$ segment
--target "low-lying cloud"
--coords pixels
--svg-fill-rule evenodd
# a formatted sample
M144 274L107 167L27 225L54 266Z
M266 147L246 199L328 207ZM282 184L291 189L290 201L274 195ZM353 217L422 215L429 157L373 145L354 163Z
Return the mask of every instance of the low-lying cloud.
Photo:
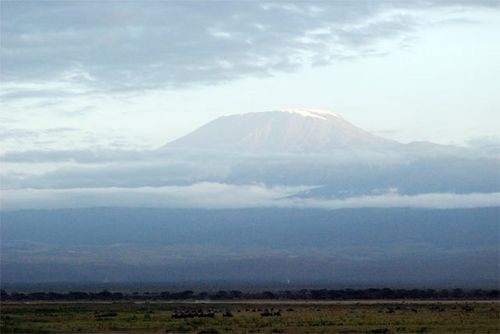
M96 207L144 207L167 208L203 208L210 209L276 207L284 208L325 209L356 208L394 208L398 207L419 208L463 208L500 206L500 193L472 193L466 194L444 193L429 193L414 195L403 195L393 192L386 193L381 195L371 195L352 197L342 199L321 197L304 198L299 195L316 187L310 186L281 186L269 187L262 184L249 184L241 185L203 182L185 186L145 187L131 188L84 188L62 189L13 189L3 191L0 205L3 210L28 209L38 208L42 209Z

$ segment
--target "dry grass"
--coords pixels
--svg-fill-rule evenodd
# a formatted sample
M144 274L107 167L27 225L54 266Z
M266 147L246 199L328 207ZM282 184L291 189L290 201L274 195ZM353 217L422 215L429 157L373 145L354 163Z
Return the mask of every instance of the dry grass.
M241 302L181 303L140 303L128 302L106 303L2 303L0 328L2 333L249 333L496 333L500 332L500 303L493 302L461 301L457 302L393 301L306 302L242 301ZM172 312L214 309L218 312L214 318L202 318L172 319ZM281 311L281 316L263 317L259 314L266 308ZM223 310L230 310L234 316L230 318L221 316Z

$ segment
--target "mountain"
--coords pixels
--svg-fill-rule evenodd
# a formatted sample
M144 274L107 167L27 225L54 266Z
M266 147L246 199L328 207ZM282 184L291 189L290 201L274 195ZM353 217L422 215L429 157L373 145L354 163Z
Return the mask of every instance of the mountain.
M355 126L339 116L329 111L313 109L286 109L276 111L258 112L220 117L189 134L166 145L165 148L249 152L291 152L298 153L303 152L314 153L327 152L337 149L374 149L382 147L390 147L403 145L395 141L376 136Z

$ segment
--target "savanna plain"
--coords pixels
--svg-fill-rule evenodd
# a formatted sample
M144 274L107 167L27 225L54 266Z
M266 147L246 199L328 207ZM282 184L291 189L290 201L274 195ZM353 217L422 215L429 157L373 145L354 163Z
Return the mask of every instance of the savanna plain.
M188 302L7 302L1 304L1 333L401 333L498 333L500 329L500 302L494 301L385 301L283 302L278 301Z

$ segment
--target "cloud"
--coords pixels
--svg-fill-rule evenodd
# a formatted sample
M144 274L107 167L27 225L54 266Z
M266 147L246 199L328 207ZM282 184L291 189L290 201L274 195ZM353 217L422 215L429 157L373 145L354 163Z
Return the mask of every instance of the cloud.
M41 163L54 162L76 162L81 164L90 163L95 163L133 161L139 159L152 159L152 151L142 150L144 151L130 150L114 150L98 149L96 150L38 150L16 151L8 151L0 155L0 160L6 163L12 162L17 163L28 163L37 162ZM15 138L24 137L38 136L39 132L25 131L21 131L7 132L9 131L0 132L0 140L13 135ZM56 134L61 132L72 131L69 127L66 131L64 128L45 129L44 133Z
M311 187L266 187L262 185L235 185L219 183L210 183L204 182L186 186L149 187L127 188L119 188L115 187L109 188L61 189L36 189L8 190L2 191L2 198L1 205L3 209L36 208L90 207L110 206L123 207L172 207L231 208L259 206L265 206L277 199L303 191Z
M7 152L0 156L2 164L0 189L66 189L89 188L124 188L180 186L203 182L245 185L255 183L277 186L317 185L322 187L310 191L310 197L348 197L373 194L394 187L402 194L411 195L423 193L488 193L500 191L498 180L499 159L485 156L473 149L465 148L457 153L453 149L450 154L446 148L423 145L415 148L412 144L406 152L337 150L331 154L228 154L198 150L186 151L169 149L149 150L80 150Z
M306 200L299 199L287 201L286 204L291 207L312 208L330 209L351 208L394 208L398 207L417 208L435 208L439 209L462 208L489 207L500 206L500 193L476 193L466 194L444 193L433 193L413 195L403 195L395 193L390 193L383 195L354 197L340 200L311 198Z
M14 128L9 129L5 128L0 128L0 140L8 140L15 139L13 140L24 139L37 139L42 134L51 134L58 135L62 133L77 131L77 129L69 127L56 127L52 128L41 129L37 131L33 130L30 130Z
M405 44L415 29L425 22L426 15L418 11L452 8L455 14L462 7L480 6L499 7L496 1L452 1L400 2L277 2L160 2L156 1L119 3L78 1L64 2L9 1L2 3L2 65L1 72L5 88L4 97L9 99L86 94L92 92L115 90L132 90L165 87L176 88L199 84L216 83L251 76L266 76L278 72L293 71L305 65L327 64L336 60L383 54L387 51L378 42L391 40Z
M7 140L23 140L28 139L30 140L35 139L39 137L39 133L35 131L22 129L13 128L11 129L0 129L0 140L4 141Z
M68 126L55 126L61 118L66 116L60 114L55 124L48 124L44 127L43 119L36 127L25 128L21 121L18 127L7 128L0 126L0 140L1 144L0 155L0 160L5 163L14 162L24 163L39 162L53 162L68 161L86 163L108 161L130 160L126 156L147 156L148 150L137 151L142 145L135 145L135 150L130 149L132 145L128 136L117 130L110 129L105 132L105 139L102 131L79 129L77 123L73 123ZM32 149L42 147L45 149ZM78 149L83 146L86 149ZM68 145L72 148L67 149Z
M310 186L301 186L289 187L281 186L269 187L262 184L249 184L241 185L203 182L185 186L122 188L115 187L109 188L39 189L14 189L2 191L1 209L6 210L37 208L114 207L146 207L169 208L205 208L210 209L272 207L291 208L337 209L344 208L393 208L398 207L421 208L437 208L441 209L456 208L489 207L500 206L500 193L474 193L468 194L436 193L413 195L402 195L392 192L380 195L352 197L344 199L326 198L305 198L292 196L315 188Z

